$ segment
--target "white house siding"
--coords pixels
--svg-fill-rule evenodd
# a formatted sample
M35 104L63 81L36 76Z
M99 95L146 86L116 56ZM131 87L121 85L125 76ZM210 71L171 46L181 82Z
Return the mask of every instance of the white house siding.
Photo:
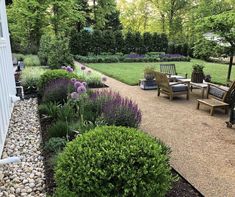
M14 96L16 93L14 74L12 60L9 35L7 20L6 11L5 0L0 0L0 26L1 24L0 33L0 155L1 157L3 147L7 132L10 118L13 107L12 97L10 96ZM2 28L2 33L1 31Z

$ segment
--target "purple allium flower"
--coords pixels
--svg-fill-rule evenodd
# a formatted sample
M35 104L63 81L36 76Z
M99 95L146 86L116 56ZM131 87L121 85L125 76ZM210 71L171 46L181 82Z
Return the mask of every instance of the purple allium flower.
M86 82L82 82L82 85L85 87L87 87L87 83Z
M86 92L86 89L83 85L77 88L77 92L78 94L82 94Z
M66 70L69 72L73 72L73 68L72 68L69 66L67 66Z
M83 64L81 67L81 70L85 70L86 68Z
M107 76L106 78L105 76L101 78L102 82L106 82L107 80Z
M74 85L77 80L74 78L72 78L71 81Z
M78 81L77 80L74 84L75 89L76 89L81 86L82 86L82 83Z
M70 96L71 96L71 98L75 100L79 98L79 94L76 92L72 92Z

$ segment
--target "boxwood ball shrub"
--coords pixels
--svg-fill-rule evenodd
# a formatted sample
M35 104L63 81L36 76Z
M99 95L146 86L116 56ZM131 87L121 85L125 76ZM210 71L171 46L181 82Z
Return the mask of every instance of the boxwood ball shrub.
M158 142L153 138L141 131L132 128L109 126L104 126L102 127L98 127L86 133L67 144L64 150L59 156L57 162L55 176L58 191L62 189L66 191L75 193L78 196L137 196L141 197L146 196L152 196L163 197L171 187L172 182L174 178L171 173L171 169L169 163L169 157L163 144Z

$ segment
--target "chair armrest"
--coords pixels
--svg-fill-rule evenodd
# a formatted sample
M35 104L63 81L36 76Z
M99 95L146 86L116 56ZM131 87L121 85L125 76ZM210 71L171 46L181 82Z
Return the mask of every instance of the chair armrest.
M189 82L183 82L180 81L176 82L170 82L169 84L170 86L180 84L184 84L189 85L191 83Z

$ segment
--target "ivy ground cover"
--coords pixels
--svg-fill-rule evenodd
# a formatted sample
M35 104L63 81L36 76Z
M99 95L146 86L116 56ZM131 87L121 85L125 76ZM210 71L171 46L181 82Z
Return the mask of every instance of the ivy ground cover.
M205 75L210 74L212 78L212 81L215 82L225 84L226 82L228 68L228 64L211 63L196 59L192 59L191 62L166 62L146 63L103 63L89 64L89 67L101 72L106 75L107 75L127 84L132 85L137 85L139 80L139 79L143 78L144 69L145 67L150 65L156 67L156 70L159 71L161 63L164 64L172 64L172 63L176 65L176 69L179 75L183 75L187 73L189 78L191 77L192 69L192 65L197 63L202 64L205 66L204 71ZM235 77L235 69L233 69L231 75L231 79L232 81Z

